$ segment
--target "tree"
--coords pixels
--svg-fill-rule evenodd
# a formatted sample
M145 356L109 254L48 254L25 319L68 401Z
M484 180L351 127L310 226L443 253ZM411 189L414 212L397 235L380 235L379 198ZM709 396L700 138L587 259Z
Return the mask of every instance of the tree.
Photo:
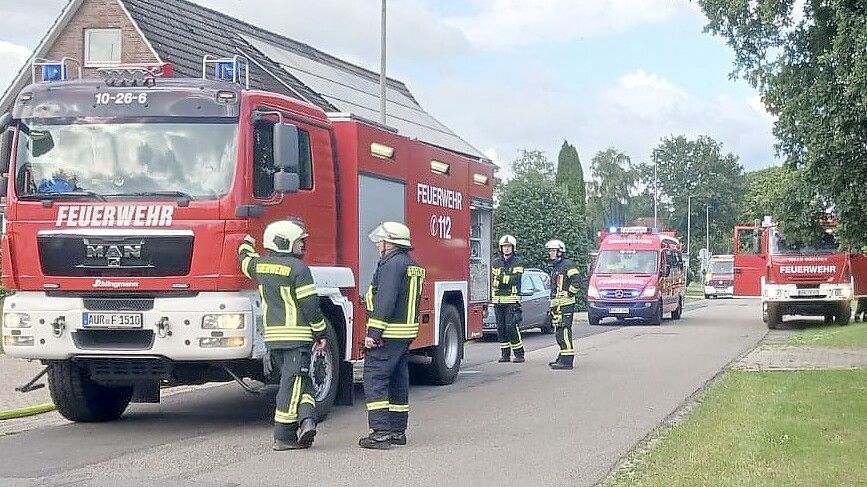
M760 0L747 2L742 0L698 0L709 21L705 30L724 37L735 53L735 75L742 76L758 89L769 112L778 117L773 130L778 139L777 149L786 157L786 166L791 169L798 198L784 207L785 212L776 216L787 236L809 241L815 228L812 221L817 205L831 209L838 218L837 236L841 243L858 247L867 244L867 49L867 2L851 0ZM795 12L795 5L802 5L803 11Z
M740 202L739 221L745 224L758 220L762 220L765 216L773 216L780 213L783 200L791 191L793 180L793 173L782 167L771 167L746 173L746 193Z
M613 148L609 148L596 154L591 161L591 179L587 186L588 194L587 220L593 233L614 226L622 226L628 224L638 216L645 216L638 212L643 205L636 205L636 199L639 194L638 184L640 176L638 168L633 165L629 157Z
M567 190L570 197L575 203L578 209L580 215L584 216L586 211L586 191L583 170L576 147L564 140L558 156L558 163L556 175L556 183Z
M496 211L495 231L497 237L506 234L515 235L518 241L518 250L527 260L528 266L546 266L549 259L543 245L549 240L555 238L563 240L566 245L569 254L579 266L585 265L588 251L585 233L585 223L576 206L564 188L557 185L554 178L553 165L542 152L524 150L513 165L515 176L504 184Z
M689 199L692 195L692 248L696 244L705 247L705 216L706 206L710 206L710 223L711 249L716 254L731 252L733 227L738 223L739 204L746 192L746 185L742 167L738 162L738 157L730 153L723 154L722 145L710 137L701 136L692 141L682 136L664 138L657 149L657 178L659 190L660 213L665 212L667 221L682 237L686 237L687 231ZM653 187L653 166L643 172L646 186Z

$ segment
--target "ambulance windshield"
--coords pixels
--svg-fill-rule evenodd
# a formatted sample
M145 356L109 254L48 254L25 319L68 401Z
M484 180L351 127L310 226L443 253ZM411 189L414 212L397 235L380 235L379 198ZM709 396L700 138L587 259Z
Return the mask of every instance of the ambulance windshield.
M653 274L657 272L658 260L658 252L651 250L603 250L599 254L596 265L595 273L608 274Z
M139 123L80 123L64 125L50 124L21 124L16 161L15 182L18 197L26 198L51 198L63 195L76 195L100 197L178 195L196 199L214 199L228 192L235 168L237 136L237 124L199 119L193 123L180 123L176 121Z

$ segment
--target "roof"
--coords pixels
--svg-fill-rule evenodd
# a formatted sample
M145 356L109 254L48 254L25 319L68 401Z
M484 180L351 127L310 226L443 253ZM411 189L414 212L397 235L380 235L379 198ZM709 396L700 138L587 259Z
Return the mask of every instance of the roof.
M249 24L186 0L117 0L140 31L159 59L173 64L176 77L200 77L202 73L202 57L206 54L224 57L242 55L250 60L250 88L276 92L314 104L326 112L339 112L370 120L379 120L379 74L347 62L305 44ZM404 83L388 77L386 124L407 137L418 139L436 146L473 157L486 160L483 154L424 110ZM40 56L47 52L60 32L84 0L71 0L34 54ZM29 68L22 71L9 91L16 94L26 83L21 79L29 76ZM0 103L5 104L9 92Z

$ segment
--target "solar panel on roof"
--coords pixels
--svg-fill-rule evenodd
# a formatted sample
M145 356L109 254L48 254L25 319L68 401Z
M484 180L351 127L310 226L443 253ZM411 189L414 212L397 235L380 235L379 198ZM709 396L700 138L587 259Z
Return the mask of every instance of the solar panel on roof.
M340 111L373 120L379 120L380 99L379 98L380 88L378 83L339 67L318 61L252 36L242 36L249 44L276 63L283 69L323 97ZM484 157L481 153L425 111L413 100L393 87L387 87L386 125L396 128L402 135L424 141L437 146L478 157Z

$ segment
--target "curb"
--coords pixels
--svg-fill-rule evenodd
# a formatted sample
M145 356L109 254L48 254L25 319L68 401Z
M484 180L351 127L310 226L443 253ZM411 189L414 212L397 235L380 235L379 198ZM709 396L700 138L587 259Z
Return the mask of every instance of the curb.
M0 411L0 421L27 417L54 411L56 408L54 404L50 402L36 405L14 409L8 410Z

